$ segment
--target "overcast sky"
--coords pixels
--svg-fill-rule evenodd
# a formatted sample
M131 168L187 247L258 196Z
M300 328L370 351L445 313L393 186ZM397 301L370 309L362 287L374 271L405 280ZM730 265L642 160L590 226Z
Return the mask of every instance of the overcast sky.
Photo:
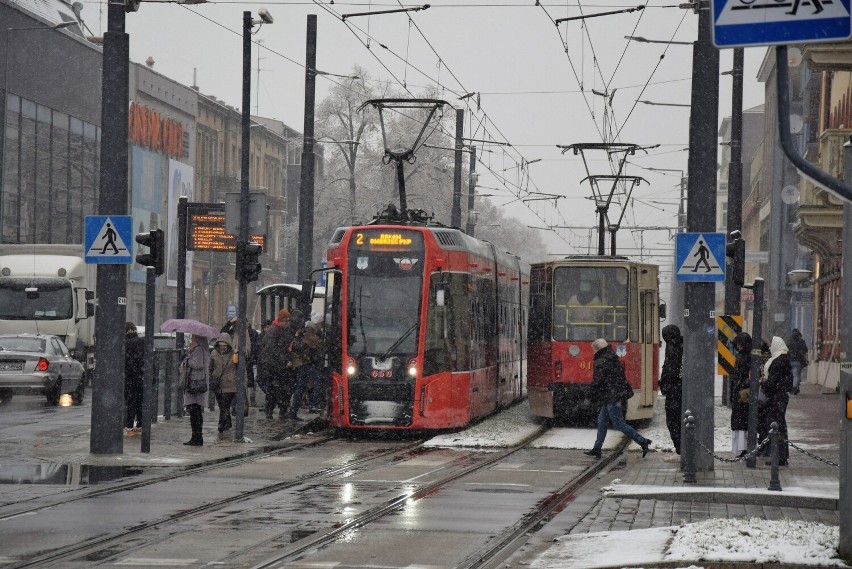
M458 100L463 93L478 92L481 110L466 115L466 136L507 140L513 147L485 146L480 165L482 193L507 194L498 178L505 175L508 186L565 196L557 201L512 202L506 211L531 226L594 225L594 209L582 159L569 153L562 155L555 145L602 142L603 138L657 148L633 156L626 173L647 179L632 194L636 199L625 215L625 224L635 226L675 226L680 173L649 171L640 167L686 170L689 108L640 104L638 99L687 105L690 100L691 46L628 42L624 36L634 35L656 40L693 41L697 34L697 16L672 1L654 0L643 10L588 19L555 24L555 19L633 8L639 5L598 0L590 4L549 0L536 7L532 0L436 0L427 11L342 18L338 15L400 8L398 1L277 1L266 2L216 1L197 6L142 2L140 11L126 15L132 60L139 62L153 56L156 71L187 85L195 81L203 93L215 96L239 108L241 101L241 12L267 8L275 23L256 28L255 40L262 41L259 88L253 72L252 113L276 118L301 131L303 126L306 15L318 15L317 67L320 71L345 75L356 65L369 69L373 79L406 85L415 96L427 85L441 84L443 99L459 107L476 99ZM644 244L646 253L659 253L671 244L667 231L630 232L622 229L618 241L625 254L638 255L634 248ZM764 103L764 86L755 79L766 48L746 49L744 109ZM588 230L543 231L549 253L587 252ZM83 15L92 30L105 28L106 3L87 2ZM731 77L720 76L720 119L730 114ZM610 174L609 167L601 154L589 154L590 174ZM334 77L318 77L317 100L323 99ZM721 51L721 72L731 68L731 50ZM530 163L522 175L517 165L523 160ZM252 65L257 67L258 49L253 48ZM611 126L603 127L606 114Z

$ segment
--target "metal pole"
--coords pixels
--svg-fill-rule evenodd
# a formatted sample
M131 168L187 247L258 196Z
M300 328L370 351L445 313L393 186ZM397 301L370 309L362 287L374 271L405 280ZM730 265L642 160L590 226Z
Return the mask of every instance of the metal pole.
M733 53L733 68L731 73L733 78L732 97L730 156L728 175L728 192L727 229L729 233L733 231L742 229L742 188L743 184L742 175L742 146L743 124L742 104L743 94L744 48L734 48ZM725 282L725 315L740 315L740 288L728 277Z
M750 374L747 443L748 456L746 466L750 468L755 468L757 459L752 454L757 446L758 399L759 391L759 380L762 364L760 347L762 342L763 301L764 293L764 279L757 277L749 288L753 289L754 303L752 329L752 348Z
M466 230L465 232L472 237L474 236L475 224L474 216L470 213L474 211L475 203L476 175L475 176L476 160L476 146L471 146L470 151L469 177L468 216Z
M839 477L839 500L838 504L839 520L839 555L848 563L852 562L852 420L848 418L847 399L852 391L852 368L847 364L852 356L852 334L841 333L839 401L841 427L840 432ZM841 280L840 322L852 322L852 278L847 277ZM842 232L843 244L848 246L852 241L852 204L846 202L844 206L844 222ZM844 145L844 180L852 180L852 140ZM852 255L848 254L842 258L842 270L844 275L852 275Z
M155 266L146 266L146 295L144 365L143 386L142 423L141 452L150 453L151 428L152 418L155 414L155 400L153 396L154 346L155 295L156 279Z
M243 59L242 82L242 132L241 165L240 222L238 241L244 246L249 240L249 192L250 144L250 103L251 81L251 40L252 18L250 11L243 11ZM245 355L246 333L247 283L241 274L239 276L238 299L239 339L237 373L237 390L235 400L235 441L242 442L244 438L245 381L246 359Z
M779 453L780 437L779 426L777 422L772 422L769 430L771 453L771 478L768 486L768 490L773 491L781 491L782 489L780 483L778 470L779 464Z
M314 191L315 164L314 143L316 60L317 28L317 16L313 14L308 14L307 19L304 127L301 169L301 178L299 212L298 271L298 278L299 282L310 278L312 265L313 249Z
M708 3L701 2L698 14L698 38L693 47L693 70L689 137L687 231L692 232L716 232L716 206L719 52L711 43L711 11ZM683 407L692 410L696 418L696 438L711 452L714 448L714 391L716 356L715 318L710 315L715 312L715 282L686 282L684 288L684 376L691 379L683 384ZM714 466L712 454L703 452L694 456L696 468L700 471L712 471Z
M682 470L683 474L683 482L692 484L696 483L696 476L694 456L696 447L695 442L695 419L690 410L684 411L684 424L685 436L683 440L684 444L682 456L683 460Z
M91 454L118 454L123 452L124 400L124 327L126 315L127 264L99 264L97 270L97 325L95 329L95 354L97 363L92 386L90 449ZM100 215L126 215L128 211L128 115L129 93L129 36L125 31L124 3L108 3L108 27L104 35L101 113L100 176L98 211Z
M463 151L464 109L456 109L456 133L454 178L453 189L453 197L451 213L451 227L456 228L461 228L461 182Z
M178 221L178 236L168 238L178 238L177 257L177 276L176 313L176 318L185 318L186 306L186 241L187 225L188 197L184 196L180 196L178 202L178 209L177 213ZM184 348L184 335L176 332L176 348L180 349Z
M605 252L605 226L606 208L602 206L598 206L597 211L599 215L598 236L598 255L604 256Z

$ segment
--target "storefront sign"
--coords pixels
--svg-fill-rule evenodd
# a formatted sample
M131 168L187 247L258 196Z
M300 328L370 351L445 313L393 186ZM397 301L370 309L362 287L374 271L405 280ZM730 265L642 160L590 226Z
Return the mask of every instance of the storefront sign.
M128 114L129 119L128 136L131 142L174 158L180 158L184 156L183 147L185 130L182 123L170 117L162 118L159 113L135 102L131 102Z

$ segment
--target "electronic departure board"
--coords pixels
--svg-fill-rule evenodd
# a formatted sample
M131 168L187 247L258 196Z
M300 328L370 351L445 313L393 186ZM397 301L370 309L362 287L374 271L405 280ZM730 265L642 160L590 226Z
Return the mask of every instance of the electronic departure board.
M419 232L400 230L402 231L384 230L364 230L353 233L352 242L356 248L367 250L380 251L423 251L423 237Z
M220 209L206 207L194 207L190 204L188 209L187 236L186 250L207 251L234 252L236 248L236 236L229 234L225 232L225 218L224 203ZM265 250L265 235L252 235L251 240L261 245L261 249Z

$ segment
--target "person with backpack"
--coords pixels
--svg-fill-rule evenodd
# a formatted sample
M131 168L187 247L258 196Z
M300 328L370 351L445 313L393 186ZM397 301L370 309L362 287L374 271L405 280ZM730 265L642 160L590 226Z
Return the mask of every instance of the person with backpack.
M591 344L594 350L593 377L591 389L594 398L601 406L597 421L597 437L593 448L585 452L586 455L601 458L601 450L608 430L609 422L616 429L628 436L642 448L642 458L646 456L652 441L644 437L624 420L622 406L622 400L633 396L633 390L627 382L623 364L604 338L598 338Z

